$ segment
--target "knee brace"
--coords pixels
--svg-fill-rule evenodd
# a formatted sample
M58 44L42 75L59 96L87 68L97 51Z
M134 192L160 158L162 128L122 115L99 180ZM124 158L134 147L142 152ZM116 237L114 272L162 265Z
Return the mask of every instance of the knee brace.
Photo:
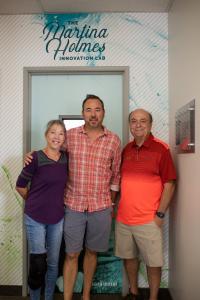
M46 270L47 270L46 253L42 254L30 254L30 263L28 281L29 287L34 290L39 288L44 285Z

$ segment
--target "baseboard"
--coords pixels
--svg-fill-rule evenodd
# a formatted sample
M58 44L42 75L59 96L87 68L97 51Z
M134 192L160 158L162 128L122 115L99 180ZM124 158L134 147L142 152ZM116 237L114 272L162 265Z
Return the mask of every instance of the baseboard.
M0 296L21 296L22 294L22 286L0 285ZM168 289L166 288L160 288L159 291L159 297L163 300L173 300ZM149 289L147 288L140 288L141 294L147 297L148 297L149 291ZM112 294L106 294L106 296L110 299L112 299L114 295ZM102 300L105 296L105 294L98 294L99 297L98 298L102 295ZM78 293L75 297L75 298L79 298L79 297Z
M8 285L0 285L0 296L21 296L22 294L22 286Z
M173 300L168 289L169 288L160 288L159 291L159 299L166 300ZM149 289L147 288L140 288L140 291L143 296L148 299L149 293Z

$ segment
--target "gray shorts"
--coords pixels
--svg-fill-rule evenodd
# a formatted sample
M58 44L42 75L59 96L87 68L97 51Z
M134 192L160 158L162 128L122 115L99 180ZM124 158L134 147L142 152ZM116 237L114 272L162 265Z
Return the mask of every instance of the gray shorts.
M104 252L108 250L109 244L109 239L110 235L112 218L111 214L112 212L112 208L108 208L100 211L90 212L84 211L86 212L79 212L69 209L71 208L66 207L65 211L64 228L64 233L65 245L66 253L79 253L83 248L83 244L87 248L93 251L100 252Z

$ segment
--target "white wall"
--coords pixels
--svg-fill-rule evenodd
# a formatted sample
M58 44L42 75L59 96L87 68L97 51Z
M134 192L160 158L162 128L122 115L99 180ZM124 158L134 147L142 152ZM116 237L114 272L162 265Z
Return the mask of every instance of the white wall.
M171 211L170 240L170 290L174 300L200 300L200 195L200 136L199 132L200 126L200 107L199 103L200 95L200 1L192 0L175 0L173 5L169 14L169 88L170 110L170 141L174 148L175 140L175 114L178 108L179 108L194 98L196 99L196 131L195 135L196 141L196 150L194 154L175 154L179 176L177 191L175 199Z
M160 13L138 14L127 13L117 14L106 14L35 15L24 15L0 16L0 139L1 143L0 156L0 256L1 260L0 271L0 285L22 285L22 208L19 204L20 199L16 198L12 188L22 167L23 153L23 93L24 89L23 80L23 67L66 67L76 66L80 67L117 66L129 66L129 109L131 110L137 107L143 107L152 112L155 121L153 131L156 136L168 142L168 23L167 14ZM54 50L59 46L58 41L54 40L47 54L46 45L53 36L53 32L48 35L48 39L44 40L47 34L43 35L43 29L51 20L57 21L67 29L76 26L81 30L86 26L91 29L106 30L106 37L86 37L82 40L93 47L98 42L101 46L105 43L104 60L87 60L87 56L98 57L98 52L78 52L74 51L64 53L60 52L54 60ZM167 221L164 227L164 249L165 263L162 281L162 287L168 286L168 226ZM68 38L62 35L60 48L64 50L69 41L72 48L79 43L77 37ZM145 272L141 271L141 286L147 286Z

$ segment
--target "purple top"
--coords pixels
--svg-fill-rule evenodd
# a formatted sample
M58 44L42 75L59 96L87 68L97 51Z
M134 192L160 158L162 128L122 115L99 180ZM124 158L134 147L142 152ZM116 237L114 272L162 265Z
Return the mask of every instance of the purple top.
M54 224L58 222L63 218L64 214L64 204L63 200L64 196L64 191L67 179L67 157L65 152L61 152L60 160L55 161L47 157L45 153L41 150L40 150L33 153L33 160L29 165L24 167L22 171L17 180L16 186L24 188L30 183L30 188L27 199L25 202L25 213L33 219L38 222L46 224Z

